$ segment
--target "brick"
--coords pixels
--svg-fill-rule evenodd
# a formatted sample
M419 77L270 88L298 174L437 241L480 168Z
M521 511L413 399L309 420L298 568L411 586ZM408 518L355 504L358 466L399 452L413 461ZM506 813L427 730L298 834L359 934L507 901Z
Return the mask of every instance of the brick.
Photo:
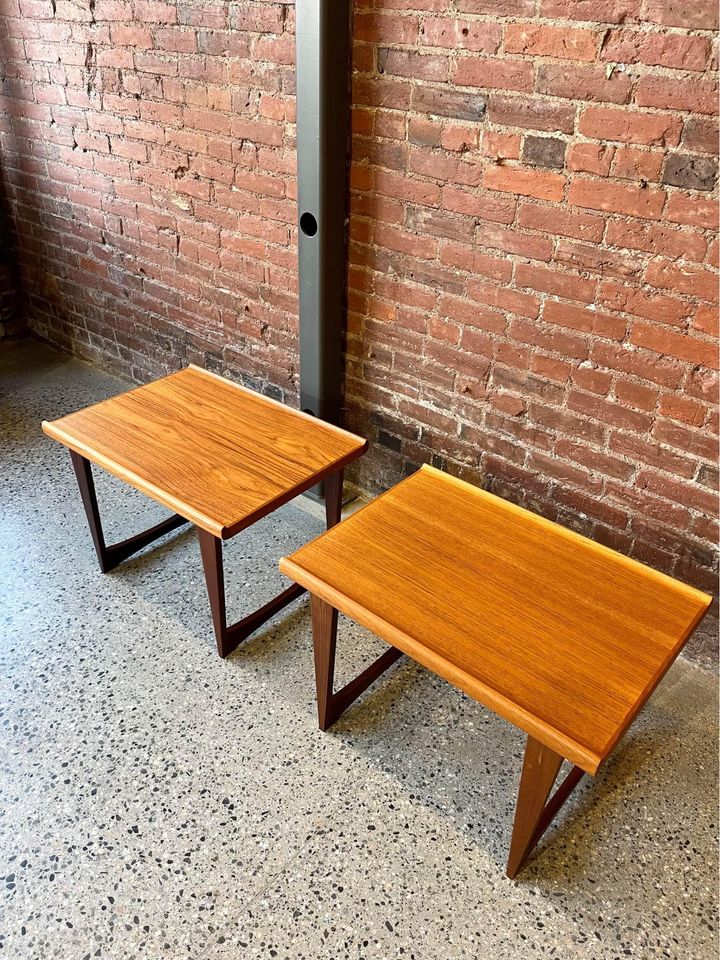
M439 116L462 120L482 120L485 114L487 103L486 99L479 95L454 90L446 88L437 88L420 85L414 85L412 89L412 106L414 111Z
M557 245L554 259L556 263L561 263L569 265L582 272L593 272L601 274L603 278L616 277L623 279L637 279L642 275L643 265L636 256L628 256L622 253L617 253L595 245L581 244L565 240L559 240Z
M659 441L694 456L702 458L713 463L717 463L718 455L718 438L709 434L705 431L694 430L679 424L671 423L666 420L658 420L652 431L652 436Z
M462 86L474 86L492 90L504 90L528 92L533 89L534 73L532 64L521 60L514 61L510 60L504 61L496 58L484 59L467 57L457 60L453 78L454 82Z
M616 148L607 145L588 142L581 142L570 145L567 164L568 169L574 172L586 172L602 176L608 176Z
M713 114L717 111L718 87L715 81L689 77L679 84L675 78L661 76L645 75L639 79L635 92L635 102L640 106L707 114Z
M693 364L699 364L714 369L718 369L717 351L714 344L685 334L679 334L664 328L659 328L646 323L637 322L632 327L630 339L632 343L650 350L662 355L686 361Z
M653 411L657 407L659 393L657 389L640 384L627 380L618 380L615 386L615 398L619 403L647 411Z
M718 10L714 0L695 0L691 3L686 3L681 0L647 0L644 12L644 16L650 21L666 26L681 27L692 29L716 30L718 26Z
M578 61L594 61L599 33L589 29L561 27L531 22L508 23L505 27L503 45L505 52L538 57L548 57Z
M600 337L619 341L623 339L626 331L626 322L620 318L591 309L581 308L555 300L548 300L545 304L542 316L544 321L556 324L583 332L592 333Z
M665 155L663 151L646 149L632 146L619 146L616 150L612 168L613 176L624 179L629 179L653 182L658 182ZM668 182L663 178L664 183Z
M534 13L535 0L456 0L457 9L461 12L474 14L489 15L493 17L516 17Z
M479 242L483 247L490 247L511 254L516 254L520 256L535 260L549 261L552 255L553 247L553 237L541 236L525 233L496 224L487 223L483 225Z
M431 81L443 81L448 79L449 61L447 57L421 53L417 51L411 51L381 47L377 48L377 68L379 73L402 76Z
M705 200L694 195L682 194L675 192L670 196L664 212L665 218L673 222L706 229L716 229L718 221L718 207L715 201Z
M153 45L152 33L148 28L138 25L112 24L110 32L113 44L120 46L129 46L141 49L151 49Z
M553 295L586 303L594 302L597 287L596 282L573 274L566 270L554 270L549 268L519 263L516 268L515 282L518 287L527 287L541 293L548 293Z
M354 17L354 36L358 40L374 43L389 43L412 44L417 42L420 30L419 20L413 16L398 16L391 14L357 12Z
M537 76L536 88L539 93L581 101L596 101L623 104L629 102L632 83L628 75L619 71L614 71L608 75L608 71L598 67L581 66L574 64L539 65Z
M718 306L714 304L699 304L692 322L692 329L707 334L711 336L718 337L720 332L718 328L719 323Z
M520 145L521 139L519 134L502 132L491 130L485 130L482 134L480 149L482 155L494 159L518 159L520 154Z
M585 136L601 140L612 140L646 145L677 146L682 128L682 119L674 114L644 113L628 109L623 110L601 107L588 106L580 113L579 132Z
M173 4L161 2L158 0L135 0L134 5L134 11L136 19L141 23L173 23L177 22L177 7ZM123 17L120 19L131 19L131 17Z
M711 515L717 506L717 497L713 493L702 491L686 482L645 470L642 470L637 479L637 484L640 489L647 490L656 495L672 501Z
M717 183L717 164L714 159L707 157L700 157L687 154L674 153L669 155L666 160L662 178L662 182L666 184L695 190L712 191Z
M555 407L550 407L538 402L529 403L528 411L531 419L535 422L552 430L565 435L575 441L582 440L599 445L603 445L607 430L598 422L580 417L566 410Z
M694 475L696 467L695 461L689 458L665 449L656 443L652 443L635 436L630 436L625 433L612 433L608 443L609 449L614 453L626 456L634 461L653 466L679 477L690 478Z
M467 286L468 296L488 306L533 319L539 315L540 307L539 299L533 295L520 291L474 279L469 279Z
M563 196L565 184L565 178L560 174L525 169L518 167L512 168L499 165L494 165L485 169L483 176L483 185L485 189L501 191L544 200L555 201L560 201Z
M482 218L489 221L508 224L513 221L517 207L516 200L500 198L492 194L483 195L478 191L470 192L447 185L442 192L442 205L445 209Z
M656 287L705 299L716 303L718 298L717 275L712 271L699 266L685 265L681 266L672 261L666 261L658 258L649 263L646 273L646 281Z
M588 345L585 338L553 329L539 326L535 323L530 323L524 320L513 319L510 323L508 330L510 336L519 342L538 347L548 352L554 352L566 357L578 360L585 360L588 355Z
M540 13L542 17L554 17L584 21L597 21L603 23L622 23L639 17L641 5L640 0L541 0Z
M717 118L699 117L688 117L684 122L682 140L682 146L691 151L705 152L717 156L720 137Z
M628 64L642 63L646 65L703 72L708 63L711 48L709 39L704 37L642 31L624 28L609 32L603 42L601 59L610 62Z
M660 400L658 413L672 420L680 421L694 427L701 427L705 420L707 409L706 405L687 397L671 395L665 395Z
M497 53L502 37L502 29L499 23L470 21L454 17L442 17L432 16L423 21L421 28L424 42L427 46L454 49L462 49L473 52L492 54Z
M688 318L692 315L693 305L685 300L659 293L653 293L611 281L605 281L599 285L596 302L612 310L618 310L636 317L640 317L685 329Z
M701 263L707 249L707 243L703 236L693 231L677 229L660 223L632 220L624 217L609 219L607 227L605 242L611 246L636 250L669 257L680 257ZM688 315L684 311L682 316Z
M574 129L576 108L572 105L556 104L550 101L519 97L506 97L495 94L490 99L488 111L489 119L494 123L540 131L572 133ZM678 132L680 124L678 120Z
M519 206L518 219L519 226L544 232L553 235L557 235L592 241L598 241L602 238L605 227L605 220L596 215L525 203Z
M568 395L567 408L591 417L598 421L621 429L644 433L649 429L652 423L652 418L649 414L639 411L627 409L609 400L578 390L572 390Z
M522 158L524 162L551 168L562 169L565 162L566 141L557 138L532 136L525 136L523 144Z
M571 183L568 196L569 205L651 219L659 219L666 199L664 191L647 188L620 185L608 182L585 180L576 180Z

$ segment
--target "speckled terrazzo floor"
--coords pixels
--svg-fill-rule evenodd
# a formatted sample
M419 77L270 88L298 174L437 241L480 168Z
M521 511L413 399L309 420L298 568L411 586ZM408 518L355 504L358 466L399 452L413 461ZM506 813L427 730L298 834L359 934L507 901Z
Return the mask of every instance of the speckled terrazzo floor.
M215 655L196 539L190 530L172 536L106 577L98 572L66 451L40 434L39 423L123 389L121 381L35 344L0 344L0 955L19 960L110 958L221 960L268 957L284 960L416 960L562 958L713 958L717 955L716 908L717 687L713 676L683 662L676 664L602 775L581 786L517 883L505 879L504 866L523 742L519 733L419 667L402 664L326 735L316 728L308 604L291 607L224 662ZM281 587L276 558L322 529L317 510L290 505L228 544L226 563L230 609L240 615ZM98 475L98 492L109 535L124 535L162 517L163 510L111 478ZM339 667L349 672L376 653L379 644L361 629L341 623Z

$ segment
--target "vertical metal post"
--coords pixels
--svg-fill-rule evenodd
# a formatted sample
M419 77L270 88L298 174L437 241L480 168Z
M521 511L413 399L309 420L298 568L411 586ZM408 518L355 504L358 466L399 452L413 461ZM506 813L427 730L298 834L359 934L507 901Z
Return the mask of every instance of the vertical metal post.
M342 344L346 273L346 231L348 170L350 17L350 0L296 0L297 86L297 142L301 408L329 422L337 422L340 414L342 379Z

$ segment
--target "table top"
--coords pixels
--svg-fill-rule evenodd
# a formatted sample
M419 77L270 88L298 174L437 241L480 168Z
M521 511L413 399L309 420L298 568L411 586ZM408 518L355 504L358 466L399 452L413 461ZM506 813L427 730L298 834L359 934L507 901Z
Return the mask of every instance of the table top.
M528 511L430 467L425 467L280 563L282 572L592 775L614 747L679 652L711 602L707 595Z
M52 422L42 422L44 432L214 535L226 539L319 482L323 478L361 455L367 447L367 440L266 397L192 364L179 372L111 398Z

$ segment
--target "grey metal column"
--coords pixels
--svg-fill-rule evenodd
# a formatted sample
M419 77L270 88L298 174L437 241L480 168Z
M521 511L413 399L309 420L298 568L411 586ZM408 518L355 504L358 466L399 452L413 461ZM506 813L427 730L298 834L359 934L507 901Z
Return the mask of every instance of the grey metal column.
M300 380L302 409L333 423L339 420L342 383L342 344L346 274L346 231L349 140L349 108L350 0L296 0L298 229L300 302Z

